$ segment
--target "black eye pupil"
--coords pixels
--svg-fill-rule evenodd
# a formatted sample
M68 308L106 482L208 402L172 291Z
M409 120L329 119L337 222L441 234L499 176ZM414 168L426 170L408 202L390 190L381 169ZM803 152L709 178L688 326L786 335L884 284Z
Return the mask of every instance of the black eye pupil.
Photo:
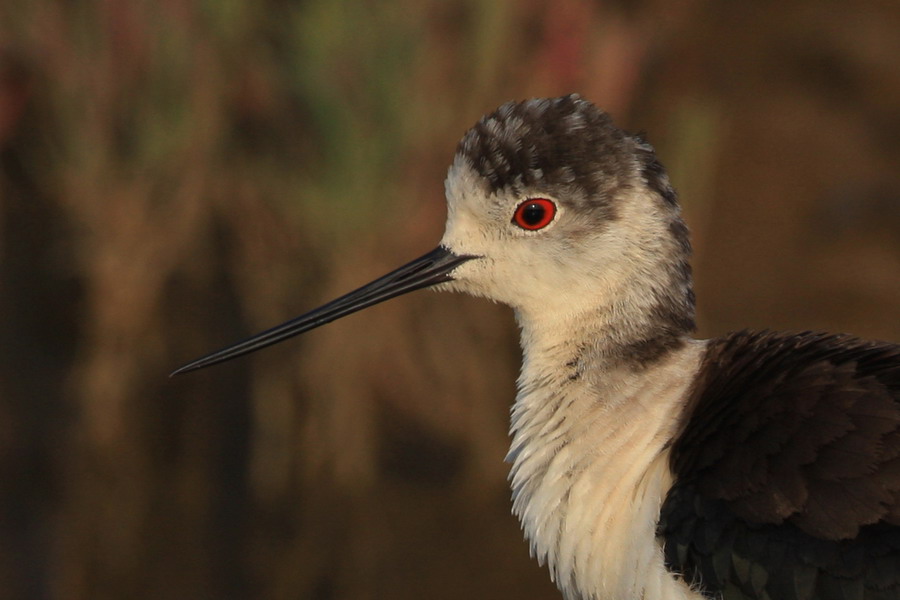
M534 226L540 223L544 218L546 210L543 206L537 203L531 203L524 207L521 213L522 221L528 225Z

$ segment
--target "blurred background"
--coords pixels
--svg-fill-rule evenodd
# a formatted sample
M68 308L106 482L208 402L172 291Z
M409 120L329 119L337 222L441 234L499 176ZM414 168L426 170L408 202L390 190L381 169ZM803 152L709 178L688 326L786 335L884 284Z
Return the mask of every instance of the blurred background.
M694 237L700 332L705 337L747 327L836 330L900 342L900 5L894 0L724 2L720 0L515 1L465 0L102 0L77 2L5 0L0 12L0 598L210 598L410 599L559 598L545 571L532 561L510 508L503 453L520 352L510 310L483 301L424 292L398 299L244 360L170 380L167 372L195 357L303 312L433 248L445 219L442 181L459 136L483 114L506 100L578 92L610 111L621 126L648 134L677 186Z

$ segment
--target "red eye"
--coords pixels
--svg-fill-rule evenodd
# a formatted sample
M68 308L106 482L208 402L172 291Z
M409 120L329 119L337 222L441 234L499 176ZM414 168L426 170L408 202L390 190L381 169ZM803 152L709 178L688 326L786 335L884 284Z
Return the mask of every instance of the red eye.
M551 201L544 198L534 198L525 201L517 207L513 218L513 222L520 227L527 230L538 230L544 228L553 220L556 213L556 205Z

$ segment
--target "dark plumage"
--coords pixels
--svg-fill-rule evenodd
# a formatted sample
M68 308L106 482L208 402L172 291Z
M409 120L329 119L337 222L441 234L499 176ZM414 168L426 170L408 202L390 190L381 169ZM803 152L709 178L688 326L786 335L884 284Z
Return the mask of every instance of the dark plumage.
M613 199L622 188L633 184L634 175L641 169L635 162L635 147L639 142L614 125L608 114L574 94L558 98L509 102L483 117L464 135L457 147L457 155L463 157L488 184L492 192L505 189L522 190L538 187L570 201L588 203L598 212L597 223L616 218Z
M677 482L663 505L659 530L664 538L667 562L710 593L723 593L725 598L774 598L779 600L825 598L867 599L900 597L900 442L900 346L834 335L740 332L711 342L690 396L681 431L672 448L671 461Z

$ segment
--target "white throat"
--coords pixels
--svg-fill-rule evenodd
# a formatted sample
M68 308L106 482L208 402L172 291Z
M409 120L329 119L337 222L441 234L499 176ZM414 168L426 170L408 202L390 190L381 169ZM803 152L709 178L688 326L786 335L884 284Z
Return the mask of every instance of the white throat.
M546 562L564 597L571 600L693 599L701 597L665 569L661 545L655 542L660 507L673 481L665 445L672 439L688 388L699 366L704 342L690 341L644 368L604 361L578 347L578 340L536 338L523 326L524 362L511 421L512 446L507 460L512 463L510 478L513 491L513 512L520 518L533 553L542 564Z

